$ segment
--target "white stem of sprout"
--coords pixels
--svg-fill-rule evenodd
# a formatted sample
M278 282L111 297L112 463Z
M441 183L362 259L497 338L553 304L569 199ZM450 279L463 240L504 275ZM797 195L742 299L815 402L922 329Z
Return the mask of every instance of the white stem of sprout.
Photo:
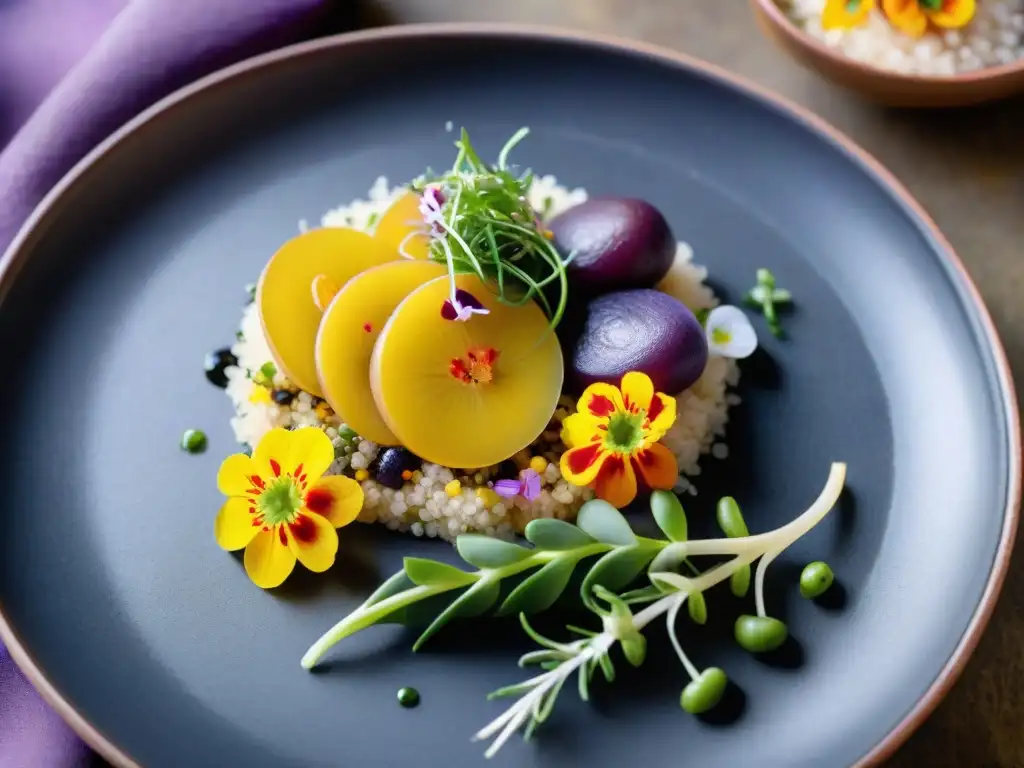
M675 628L679 613L688 595L682 592L671 605L668 611L666 622L670 640L681 662L692 679L696 680L699 676L699 672L696 668L690 661L683 650L676 634Z
M755 574L755 606L757 616L762 618L766 617L763 589L764 579L768 565L780 554L782 550L778 550L763 555L759 561Z
M703 592L728 578L740 568L760 557L768 558L768 562L819 523L836 504L845 482L846 464L832 463L826 484L813 504L801 515L786 525L767 533L749 537L687 542L686 554L735 555L733 559L715 566L699 576L692 578L669 572L649 574L652 580L674 587L677 591L660 599L632 617L634 629L641 631L653 620L667 613L671 640L676 651L691 677L698 678L700 674L683 653L673 630L678 613L688 595L698 591ZM558 667L537 678L538 684L501 715L477 733L472 740L486 739L501 731L484 755L491 758L525 722L547 693L591 659L607 652L617 641L615 634L605 631L590 640L588 646ZM760 596L766 562L757 571L756 584ZM758 615L763 615L763 594L758 601Z

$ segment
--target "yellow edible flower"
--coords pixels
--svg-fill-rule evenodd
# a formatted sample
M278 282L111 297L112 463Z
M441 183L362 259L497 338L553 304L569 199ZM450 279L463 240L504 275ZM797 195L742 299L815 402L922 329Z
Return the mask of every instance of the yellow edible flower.
M675 455L658 442L676 420L676 402L673 397L655 392L651 379L641 372L629 372L623 377L619 388L606 383L595 383L586 388L577 405L577 412L563 420L562 438L569 449L561 456L560 467L563 478L577 486L593 486L597 496L620 508L629 505L637 495L637 473L649 489L673 489L678 477L678 466Z
M911 37L920 37L927 31L929 23L937 27L947 29L957 29L966 26L976 14L976 0L882 0L882 8L892 25Z
M344 476L323 476L335 458L332 442L318 427L306 427L290 431L278 427L267 432L250 456L237 454L224 459L217 476L218 489L228 498L216 518L214 530L217 543L228 552L244 549L244 566L248 575L257 586L267 589L280 585L291 573L297 560L313 572L324 572L333 565L338 548L338 536L336 530L354 521L363 505L363 492L358 483Z
M849 29L863 25L876 5L876 0L827 0L820 19L824 30L839 29Z

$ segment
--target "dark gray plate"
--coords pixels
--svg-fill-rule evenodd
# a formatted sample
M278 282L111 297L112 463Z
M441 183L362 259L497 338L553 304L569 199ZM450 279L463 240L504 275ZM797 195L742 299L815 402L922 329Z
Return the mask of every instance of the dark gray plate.
M959 264L935 229L892 179L825 126L700 65L656 52L534 31L431 28L367 34L309 45L235 70L171 101L100 151L53 195L7 257L1 308L7 412L0 470L4 492L0 590L7 632L33 677L109 756L150 766L411 766L441 768L482 765L482 747L467 738L502 709L484 694L521 677L513 661L525 646L515 626L472 623L453 628L416 656L407 633L393 627L369 630L336 649L323 672L308 674L297 663L307 646L409 555L450 557L447 544L379 532L346 530L341 563L323 578L300 573L273 595L252 587L237 560L215 547L211 524L221 501L213 480L221 458L233 450L227 399L203 379L203 354L232 340L248 283L302 218L315 221L327 207L363 194L379 173L400 181L453 158L446 121L467 126L488 157L521 124L534 130L515 159L594 193L645 196L663 210L727 299L737 301L759 266L769 266L797 299L784 342L762 333L767 354L748 365L726 463L709 462L689 516L704 533L717 494L737 495L755 531L777 526L803 510L821 489L831 460L848 462L850 491L835 514L770 569L769 609L789 621L796 642L770 664L751 659L728 641L728 624L742 607L726 593L710 596L710 626L690 632L697 664L724 666L736 682L724 718L695 721L677 707L685 675L659 642L643 670L628 672L586 707L569 692L536 742L511 742L495 766L673 764L837 767L892 749L932 706L973 647L999 587L1015 526L1019 460L1012 390L992 327ZM797 568L818 556L832 562L845 590L845 605L831 611L798 598ZM187 457L176 445L189 426L207 430L212 442L205 456ZM424 703L412 711L398 709L394 693L403 684L419 687Z

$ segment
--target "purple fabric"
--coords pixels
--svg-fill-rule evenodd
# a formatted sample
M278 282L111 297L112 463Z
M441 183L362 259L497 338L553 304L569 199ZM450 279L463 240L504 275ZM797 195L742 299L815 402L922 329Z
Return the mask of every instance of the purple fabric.
M328 31L342 17L340 6L351 6L351 0L338 0L337 16L331 12L331 0L0 0L0 201L0 254L40 200L77 161L119 126L163 96L198 77L249 56ZM93 764L93 756L34 691L0 645L0 765L4 768L79 768Z
M5 249L34 207L71 166L120 125L163 96L198 77L246 57L313 35L328 22L330 0L129 0L118 14L113 0L15 0L12 13L9 0L0 1L0 50L23 50L11 56L26 61L31 51L13 43L33 19L47 31L40 36L45 40L67 41L67 51L88 50L62 79L0 153L0 252ZM88 7L93 24L70 22L71 28L62 27L68 17L51 9L73 5ZM43 87L71 62L57 60L48 66L39 65L34 81ZM91 46L75 36L93 31L104 15L114 20ZM30 85L17 101L23 105L31 101ZM17 8L38 3L43 10L31 13ZM18 71L33 70L32 64L21 64ZM42 60L49 49L38 49Z

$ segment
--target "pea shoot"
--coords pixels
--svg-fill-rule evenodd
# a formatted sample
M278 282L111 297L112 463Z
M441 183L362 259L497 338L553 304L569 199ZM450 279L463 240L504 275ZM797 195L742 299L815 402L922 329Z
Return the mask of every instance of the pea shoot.
M208 442L206 434L200 430L192 429L187 429L184 433L180 443L181 448L188 453L193 454L205 452Z
M834 573L827 563L820 561L809 563L802 571L800 578L800 594L807 599L815 599L827 592L834 582Z
M431 240L430 258L447 266L452 279L459 274L474 274L493 290L500 302L511 306L520 306L536 300L547 314L552 330L561 321L568 299L567 265L571 257L563 258L552 242L552 236L529 201L529 192L534 176L528 169L520 174L513 173L508 162L511 150L528 135L528 129L522 128L509 139L499 153L496 164L485 163L473 146L465 129L455 143L458 153L451 170L439 175L429 172L411 185L432 206L429 218Z
M782 331L779 323L777 311L779 307L791 304L792 296L788 290L777 288L775 278L771 271L765 268L759 268L756 273L756 285L745 295L744 300L747 305L760 310L765 318L772 334L778 337L782 337Z
M322 636L301 659L302 667L312 669L334 643L439 595L457 593L413 644L416 651L453 618L495 611L496 615L518 615L524 632L541 647L522 656L518 665L540 667L541 673L493 692L488 699L515 698L509 709L477 733L473 739L491 741L485 755L490 758L521 728L527 738L549 717L565 684L574 678L580 699L589 701L591 683L598 672L610 684L617 676L612 652L616 647L629 666L640 667L648 657L645 630L662 616L672 645L689 679L678 698L682 710L698 716L719 704L729 684L727 673L716 667L701 669L686 656L678 635L678 616L685 606L694 624L702 624L708 616L703 594L745 570L745 593L751 564L758 561L754 582L756 615L739 617L735 633L740 646L757 654L779 647L789 634L786 625L765 613L763 583L766 567L784 550L819 523L835 505L845 481L846 464L834 463L820 495L803 514L776 530L751 536L734 499L721 500L718 518L728 538L691 541L682 504L671 492L655 491L651 497L651 513L665 538L638 537L622 514L607 502L595 498L582 505L575 524L556 519L536 518L526 526L525 535L532 548L477 534L463 534L455 540L459 557L477 570L464 570L448 563L412 557L358 608ZM584 606L598 619L596 628L565 627L574 637L561 641L539 634L526 617L549 608L560 598L576 569L585 570L579 592ZM701 571L690 559L699 557L728 558ZM641 575L646 575L647 585L623 592ZM526 574L511 591L502 590L503 583Z

